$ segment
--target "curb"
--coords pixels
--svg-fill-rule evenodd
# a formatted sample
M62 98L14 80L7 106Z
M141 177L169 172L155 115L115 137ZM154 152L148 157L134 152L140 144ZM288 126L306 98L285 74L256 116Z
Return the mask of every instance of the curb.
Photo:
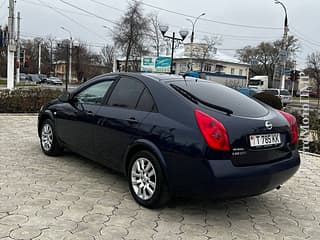
M320 157L320 154L313 153L300 151L298 152L304 155L308 155L316 157Z
M0 113L0 116L38 116L38 113Z

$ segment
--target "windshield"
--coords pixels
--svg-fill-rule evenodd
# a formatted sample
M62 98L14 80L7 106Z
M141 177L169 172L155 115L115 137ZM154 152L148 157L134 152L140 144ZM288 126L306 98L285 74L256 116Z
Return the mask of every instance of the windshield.
M249 80L249 85L255 86L259 86L261 81L262 80Z
M252 99L237 91L223 85L211 82L209 81L200 80L196 81L175 81L170 84L175 85L182 89L191 94L202 101L216 106L220 106L222 111L227 110L232 111L234 115L240 116L251 117L259 117L264 116L269 112L266 108L259 103Z

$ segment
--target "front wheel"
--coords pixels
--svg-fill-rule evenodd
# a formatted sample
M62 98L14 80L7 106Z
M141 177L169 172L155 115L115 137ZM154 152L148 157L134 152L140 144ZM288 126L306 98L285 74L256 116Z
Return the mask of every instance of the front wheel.
M55 133L54 125L52 120L48 119L44 120L41 126L40 133L40 142L42 150L46 155L52 156L56 156L61 154L63 150L59 142Z
M135 201L145 207L150 208L156 208L160 207L164 205L170 200L170 196L167 184L165 179L160 165L157 158L151 153L147 151L140 151L134 155L131 159L128 171L129 185L130 191Z

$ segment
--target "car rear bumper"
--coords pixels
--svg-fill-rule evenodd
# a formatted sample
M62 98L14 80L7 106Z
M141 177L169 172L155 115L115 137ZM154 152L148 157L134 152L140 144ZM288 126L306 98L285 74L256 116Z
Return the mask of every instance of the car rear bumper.
M210 160L205 164L208 169L207 174L203 174L207 171L202 171L202 176L190 176L184 179L184 186L181 180L179 186L176 185L175 193L180 196L198 196L218 199L251 196L260 194L276 188L281 185L294 175L300 165L300 159L298 151L294 151L291 157L277 162L252 166L238 167L234 166L230 160ZM198 168L194 167L195 171ZM201 161L203 165L205 162Z

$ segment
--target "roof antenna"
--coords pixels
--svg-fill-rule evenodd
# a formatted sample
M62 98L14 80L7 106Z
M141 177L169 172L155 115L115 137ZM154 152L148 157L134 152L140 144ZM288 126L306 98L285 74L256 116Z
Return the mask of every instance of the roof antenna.
M185 73L182 75L185 83L187 86L186 78L187 74Z
M185 72L182 76L183 76L184 79L184 81L187 75Z

